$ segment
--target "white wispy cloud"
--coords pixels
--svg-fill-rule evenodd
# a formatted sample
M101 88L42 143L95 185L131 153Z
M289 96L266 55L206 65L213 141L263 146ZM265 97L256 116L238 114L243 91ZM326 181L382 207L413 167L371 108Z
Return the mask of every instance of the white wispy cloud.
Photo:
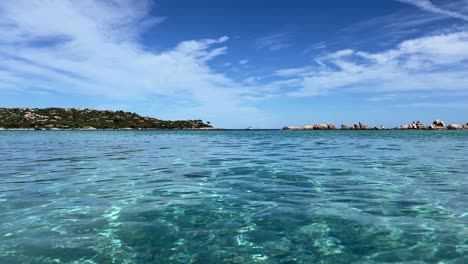
M244 65L248 63L248 60L246 59L242 59L244 60L240 60L239 63L240 65Z
M224 36L214 39L189 40L181 42L176 46L161 52L151 52L140 44L139 37L148 28L164 21L162 17L150 17L151 2L126 0L104 1L85 0L81 1L62 0L40 1L19 1L0 1L0 90L14 89L26 92L31 92L40 89L54 92L130 100L142 100L154 96L170 97L174 101L186 102L183 111L167 106L156 115L168 118L188 118L217 116L221 118L242 112L255 115L260 113L251 102L252 97L259 98L263 96L256 91L217 72L209 65L210 61L227 52L225 44L230 38Z
M255 45L257 49L266 49L272 51L276 51L288 48L293 45L291 44L290 39L291 37L289 33L275 33L277 34L273 34L261 37L256 40Z
M463 20L467 22L468 22L468 16L454 11L447 10L443 8L436 6L429 0L397 0L397 1L408 4L413 5L425 11L446 16Z
M325 56L320 57L320 67L308 66L301 68L278 70L276 74L283 77L293 77L302 79L298 89L289 94L295 96L313 96L325 94L341 89L373 93L385 93L399 91L467 91L468 77L466 73L468 68L468 33L464 31L452 33L418 38L405 41L392 49L376 53L347 50L338 51Z

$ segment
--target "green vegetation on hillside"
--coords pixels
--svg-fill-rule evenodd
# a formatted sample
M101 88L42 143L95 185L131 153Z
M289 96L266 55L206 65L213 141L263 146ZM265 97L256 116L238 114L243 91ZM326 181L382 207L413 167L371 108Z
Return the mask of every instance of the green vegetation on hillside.
M68 108L47 108L43 109L33 108L0 108L0 128L12 129L16 128L53 129L81 129L85 128L90 129L181 129L190 129L211 128L211 125L203 123L202 120L186 120L174 121L160 120L149 117L143 117L135 113L120 111L84 109Z

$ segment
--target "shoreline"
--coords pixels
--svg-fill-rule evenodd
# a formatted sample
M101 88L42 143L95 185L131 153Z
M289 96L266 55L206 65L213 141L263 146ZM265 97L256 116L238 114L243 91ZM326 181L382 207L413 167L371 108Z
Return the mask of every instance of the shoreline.
M202 129L145 129L40 129L18 128L0 128L0 132L3 131L468 131L468 128L452 129L399 129L395 128L371 129L339 129L341 128L333 129L286 129L282 128L262 129L226 129L222 128Z

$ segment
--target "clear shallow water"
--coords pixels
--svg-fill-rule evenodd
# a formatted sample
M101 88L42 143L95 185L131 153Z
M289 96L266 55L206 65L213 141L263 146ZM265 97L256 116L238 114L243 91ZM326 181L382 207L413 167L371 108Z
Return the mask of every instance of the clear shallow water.
M0 131L0 263L300 263L386 263L390 262L415 263L468 263L468 131L80 131Z

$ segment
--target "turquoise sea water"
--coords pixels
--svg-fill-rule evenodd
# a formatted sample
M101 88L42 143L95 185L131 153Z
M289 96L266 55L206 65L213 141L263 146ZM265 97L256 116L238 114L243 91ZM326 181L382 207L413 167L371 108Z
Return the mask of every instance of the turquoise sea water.
M468 263L468 131L0 131L0 263L296 263Z

